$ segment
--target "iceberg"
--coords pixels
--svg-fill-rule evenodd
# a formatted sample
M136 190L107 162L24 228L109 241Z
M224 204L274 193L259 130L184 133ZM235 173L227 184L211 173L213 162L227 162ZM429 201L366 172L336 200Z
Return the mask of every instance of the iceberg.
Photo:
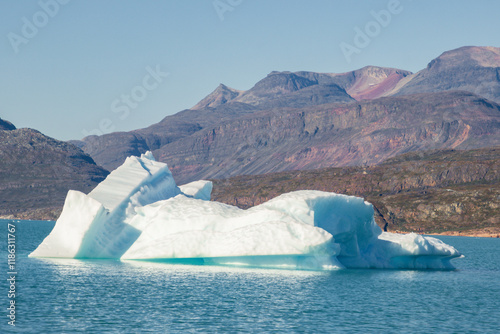
M69 190L63 210L52 231L29 257L138 260L206 264L320 270L351 268L433 269L454 269L449 260L462 256L456 249L435 238L410 233L405 235L384 232L375 224L373 205L358 197L311 190L290 192L246 210L210 200L212 185L210 181L197 181L178 187L166 164L155 161L151 153L147 152L140 157L130 157L87 195L77 191Z

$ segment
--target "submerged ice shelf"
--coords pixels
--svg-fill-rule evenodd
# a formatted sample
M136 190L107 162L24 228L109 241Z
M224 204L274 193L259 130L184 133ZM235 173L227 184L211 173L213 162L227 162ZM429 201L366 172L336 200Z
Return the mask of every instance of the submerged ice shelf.
M210 201L212 182L199 180L178 188L166 164L155 161L150 151L139 157L130 157L87 195L77 191L69 191L62 212L51 233L30 256L35 257L80 258L108 258L112 259L182 261L198 263L301 269L374 268L425 269L453 269L450 260L461 255L456 249L432 237L425 237L412 233L404 235L384 232L375 224L373 206L361 198L319 191L298 191L284 194L258 206L245 210L221 203Z

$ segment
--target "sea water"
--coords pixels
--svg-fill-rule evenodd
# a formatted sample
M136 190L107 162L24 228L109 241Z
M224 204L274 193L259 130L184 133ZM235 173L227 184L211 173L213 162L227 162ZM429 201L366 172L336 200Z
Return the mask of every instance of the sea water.
M188 332L255 332L366 333L427 333L434 332L457 333L498 333L500 326L500 239L460 237L438 237L462 252L466 257L452 261L458 270L452 271L377 270L302 271L177 264L137 261L77 260L27 258L53 228L54 222L0 221L0 284L1 333L73 333L77 332L94 333L118 332L122 333L155 332L165 333ZM9 256L15 252L14 274L10 274ZM11 301L15 302L15 327L8 324L12 318ZM16 227L14 233L9 233L9 224Z

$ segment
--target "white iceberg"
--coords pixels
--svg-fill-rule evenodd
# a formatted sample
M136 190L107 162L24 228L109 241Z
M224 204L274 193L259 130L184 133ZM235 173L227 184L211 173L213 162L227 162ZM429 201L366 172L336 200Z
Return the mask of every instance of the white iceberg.
M153 155L149 152L141 157L130 157L88 195L69 190L62 213L50 234L30 256L35 257L80 258L107 258L127 260L147 260L195 263L302 269L375 268L424 269L453 269L450 260L461 255L456 249L434 238L421 236L413 233L405 235L382 232L373 219L373 206L361 198L319 191L298 191L285 194L247 210L209 200L213 184L209 181L197 181L178 188L166 164L154 161Z

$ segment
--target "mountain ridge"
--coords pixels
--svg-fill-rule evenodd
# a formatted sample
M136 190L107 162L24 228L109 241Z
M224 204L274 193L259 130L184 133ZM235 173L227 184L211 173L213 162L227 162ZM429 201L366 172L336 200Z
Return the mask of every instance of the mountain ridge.
M168 163L175 177L181 182L204 178L222 178L243 174L260 174L297 169L314 169L326 167L376 164L400 153L412 151L445 148L476 148L500 145L500 105L492 104L473 94L464 92L444 92L432 94L421 94L398 97L390 97L367 101L354 102L350 104L326 104L309 108L280 108L253 114L201 130L184 140L173 142L153 152L159 159ZM428 118L422 123L422 115Z
M428 63L427 67L414 75L410 81L393 93L395 95L404 95L416 93L432 92L454 90L466 90L496 102L500 104L500 48L492 47L484 47L467 46L445 52Z
M273 71L247 91L240 91L221 84L211 93L191 109L184 110L144 129L84 138L82 142L74 142L106 169L112 170L121 164L128 155L139 155L150 149L159 160L173 165L174 170L183 174L180 179L186 182L199 177L230 177L231 166L243 173L263 173L293 168L314 168L377 163L397 154L414 150L446 148L477 148L495 144L498 131L498 104L494 101L500 101L500 73L499 48L487 47L464 47L446 52L430 62L426 69L415 73L399 69L370 66L344 73L288 72ZM296 146L280 144L271 155L278 161L265 164L258 156L259 149L277 143L266 141L267 136L285 141L286 135ZM232 135L232 141L226 145L224 156L217 156L215 146L222 137L228 138L235 124L246 124L244 129L237 125L239 133ZM407 112L407 119L399 117L400 125L387 118L387 111L398 118L399 112L410 109L419 114L419 120ZM356 115L363 115L363 108L371 109L373 114L380 118L363 123ZM330 137L309 145L312 139L331 130ZM314 118L321 119L324 124L311 125ZM492 124L478 123L484 115ZM374 143L382 144L385 151L380 150ZM284 124L290 121L291 129L285 129ZM340 147L334 155L333 150L331 145ZM412 120L405 130L400 126ZM335 112L343 114L343 118L334 116ZM334 110L327 118L326 110ZM289 163L289 167L281 167L285 162ZM190 154L194 149L200 154ZM371 148L374 157L369 157ZM363 148L362 141L369 146ZM306 117L309 125L304 125ZM454 115L450 121L448 115ZM347 126L356 123L355 127ZM418 141L423 138L423 144Z

